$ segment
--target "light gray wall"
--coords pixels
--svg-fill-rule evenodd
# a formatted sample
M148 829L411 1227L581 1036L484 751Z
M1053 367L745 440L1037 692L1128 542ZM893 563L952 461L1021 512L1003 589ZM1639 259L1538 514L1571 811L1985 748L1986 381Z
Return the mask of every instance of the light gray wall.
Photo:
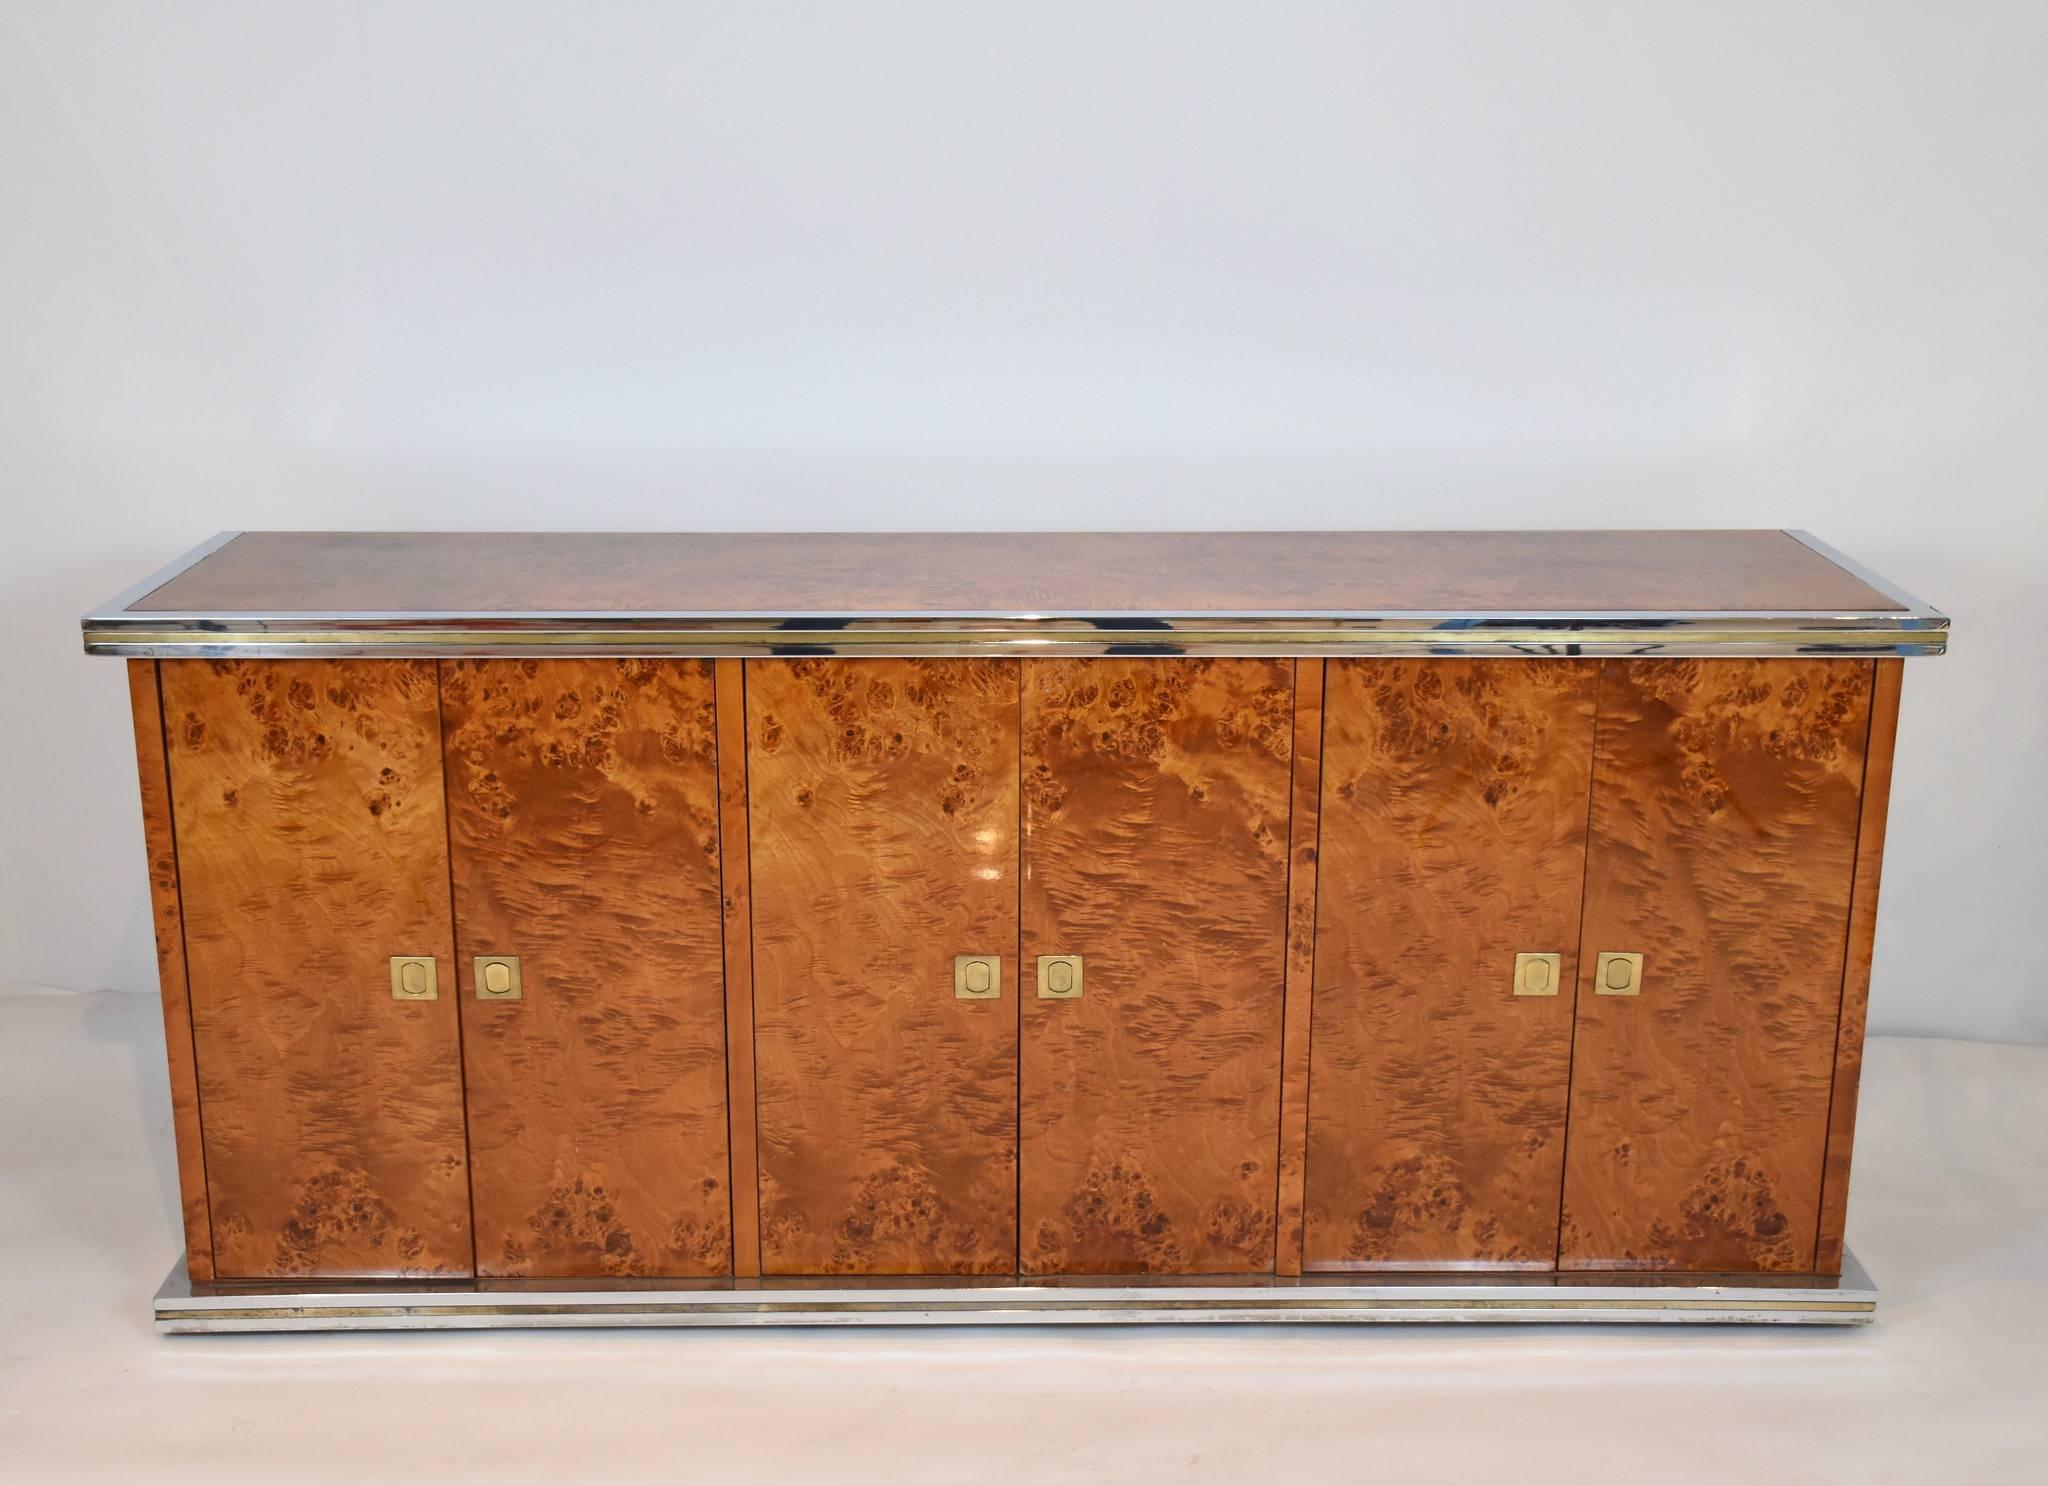
M1957 654L1909 666L1873 1016L1877 1028L2048 1041L2041 549L2048 536L2048 5L2015 3L1079 4L784 5L0 3L0 581L4 581L0 964L18 986L150 988L146 900L119 666L78 655L76 614L215 529L257 527L1063 527L1751 525L1809 527L1957 615Z

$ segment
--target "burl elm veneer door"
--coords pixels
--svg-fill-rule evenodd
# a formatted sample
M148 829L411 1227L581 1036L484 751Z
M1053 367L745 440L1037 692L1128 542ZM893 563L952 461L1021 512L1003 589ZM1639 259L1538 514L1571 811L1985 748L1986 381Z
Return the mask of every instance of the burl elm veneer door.
M1869 660L1672 660L1604 663L1597 732L1560 1261L1566 1269L1642 1268L1703 1272L1813 1269L1873 677Z
M1310 1269L1552 1269L1555 1263L1596 694L1599 664L1584 660L1331 660L1327 674L1309 1099L1305 1263Z
M204 661L165 661L161 668L208 1188L219 1277L468 1275L472 1261L436 672L432 660Z
M1270 1273L1274 1258L1294 662L1264 659L1065 659L1023 662L1024 847L1020 1229L1022 1267L1027 1273ZM1044 990L1039 986L1039 956L1052 957Z
M711 1275L731 1272L731 1238L720 901L717 734L712 665L705 660L583 659L444 661L443 710L477 1258L480 1275L552 1277Z
M762 1263L767 1274L1008 1273L1016 1266L1017 1013L1026 989L1017 964L1018 662L967 659L878 660L748 661L746 669ZM955 967L958 956L988 957L978 970Z

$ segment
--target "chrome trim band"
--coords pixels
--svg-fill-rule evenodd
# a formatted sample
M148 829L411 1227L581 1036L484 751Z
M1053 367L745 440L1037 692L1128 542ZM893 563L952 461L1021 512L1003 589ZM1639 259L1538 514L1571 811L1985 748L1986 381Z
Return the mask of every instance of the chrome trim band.
M814 1325L957 1325L1466 1322L1680 1323L1858 1325L1874 1319L1877 1291L1851 1254L1839 1282L1754 1276L1703 1282L1695 1277L1623 1276L1391 1276L1360 1284L1347 1275L1221 1283L1205 1279L1134 1282L1127 1277L1069 1278L1044 1283L912 1281L709 1282L630 1289L551 1288L490 1282L363 1285L219 1285L194 1295L181 1259L155 1297L155 1329L164 1334L277 1331Z
M1568 656L1817 655L1847 657L1939 655L1947 650L1948 620L1887 612L1849 615L1659 615L1573 614L1530 616L1472 614L1135 618L1130 616L890 617L769 619L723 616L566 615L265 617L261 616L98 615L82 623L87 653L144 658L284 658L314 655L444 657L584 654L711 657L856 656L1262 655L1269 656Z

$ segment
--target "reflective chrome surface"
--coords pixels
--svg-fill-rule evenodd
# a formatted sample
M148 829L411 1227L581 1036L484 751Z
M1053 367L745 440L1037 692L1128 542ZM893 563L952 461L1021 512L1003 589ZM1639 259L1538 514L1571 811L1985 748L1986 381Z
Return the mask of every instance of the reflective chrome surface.
M436 657L582 654L691 657L1105 655L1641 657L1703 655L1919 656L1946 653L1948 620L1886 615L1404 615L1104 617L879 617L769 620L687 615L328 616L315 619L176 615L96 616L83 621L84 648L90 654L147 658Z
M155 1297L155 1327L164 1334L277 1331L814 1325L1036 1325L1040 1324L1510 1322L1857 1325L1874 1319L1877 1292L1852 1254L1839 1281L1765 1276L1720 1277L1709 1283L1690 1276L1483 1275L1461 1280L1444 1275L1356 1276L1258 1277L1223 1284L1210 1279L1071 1278L1042 1282L919 1279L654 1282L629 1290L546 1282L423 1283L208 1286L195 1295L181 1259Z
M1950 620L1808 536L1789 534L1899 602L1903 609L1870 611L1554 612L1400 611L1152 614L946 613L744 615L685 612L340 613L310 614L127 612L127 607L233 538L226 532L80 621L87 653L140 658L437 657L587 654L688 657L1178 655L1305 657L1811 655L1845 657L1919 656L1945 653Z

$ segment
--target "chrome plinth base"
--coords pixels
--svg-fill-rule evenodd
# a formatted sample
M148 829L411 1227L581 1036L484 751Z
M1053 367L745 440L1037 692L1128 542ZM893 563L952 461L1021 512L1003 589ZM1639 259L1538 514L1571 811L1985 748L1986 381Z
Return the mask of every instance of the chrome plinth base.
M1862 1324L1874 1319L1877 1291L1852 1254L1839 1281L1742 1275L1704 1284L1697 1276L1477 1276L1463 1280L1445 1274L1257 1280L1070 1278L1039 1282L931 1279L644 1282L631 1290L553 1282L255 1284L190 1286L181 1259L155 1297L155 1328L165 1334L248 1332L590 1327L1440 1322Z

